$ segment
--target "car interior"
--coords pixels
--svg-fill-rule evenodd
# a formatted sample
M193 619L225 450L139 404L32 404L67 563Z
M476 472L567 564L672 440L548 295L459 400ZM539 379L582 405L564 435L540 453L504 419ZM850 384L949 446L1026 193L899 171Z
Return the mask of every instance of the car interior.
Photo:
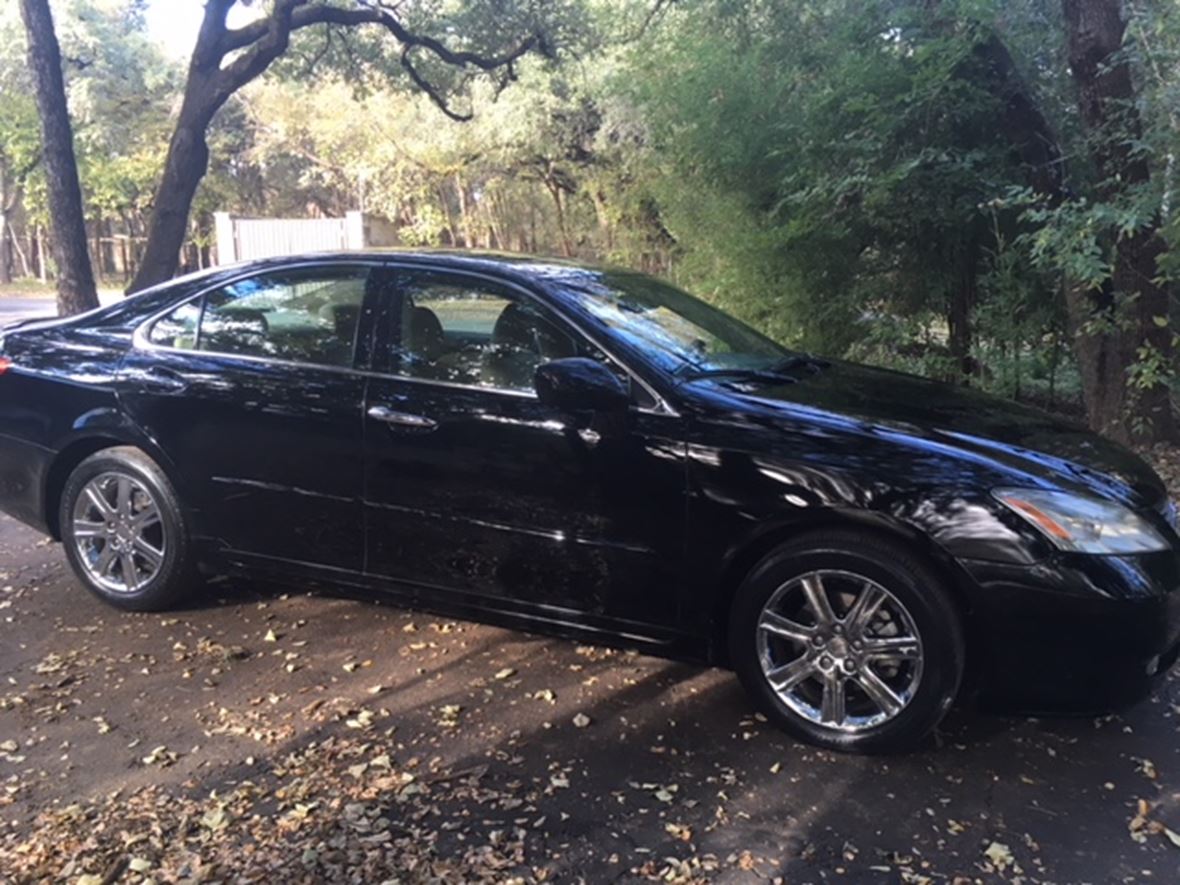
M288 284L278 279L278 285L245 295L226 290L208 295L200 325L199 349L218 353L271 356L275 358L335 366L351 366L364 289L364 279L353 277L349 279Z
M427 297L408 295L403 304L399 352L403 373L413 377L513 390L532 390L534 370L544 362L578 355L578 347L573 338L529 306L501 298L462 293L453 295L430 292Z
M548 361L583 355L606 359L597 349L587 347L529 303L461 285L435 282L410 288L402 298L400 320L395 329L394 366L399 375L511 391L532 391L535 369ZM333 279L295 280L277 276L256 278L209 293L202 304L190 301L157 322L150 332L152 342L166 346L225 354L255 356L333 366L351 366L365 290L374 283L359 276ZM651 397L637 390L640 404L652 405Z

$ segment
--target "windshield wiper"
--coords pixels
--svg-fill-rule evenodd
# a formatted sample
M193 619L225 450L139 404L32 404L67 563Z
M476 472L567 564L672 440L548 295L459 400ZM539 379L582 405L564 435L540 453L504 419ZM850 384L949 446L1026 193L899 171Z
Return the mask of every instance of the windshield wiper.
M775 369L729 368L718 368L696 370L682 374L681 383L708 378L731 378L769 383L796 383L798 379L788 374L781 373Z
M810 370L812 374L817 374L830 366L830 362L805 354L796 354L784 358L764 370L775 374L794 371L803 368Z
M768 383L796 383L801 379L794 373L800 369L806 369L812 374L817 374L827 368L831 363L805 354L796 354L784 358L768 366L760 368L722 367L711 369L702 369L686 372L682 375L682 381L690 381L705 378L731 378Z

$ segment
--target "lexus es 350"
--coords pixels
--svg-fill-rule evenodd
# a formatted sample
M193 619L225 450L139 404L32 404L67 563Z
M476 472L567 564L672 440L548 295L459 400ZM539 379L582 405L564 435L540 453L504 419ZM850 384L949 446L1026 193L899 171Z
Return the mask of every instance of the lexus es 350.
M1026 407L898 373L792 352L703 302L645 275L538 260L459 254L355 253L270 260L192 275L82 316L5 328L0 346L0 508L60 540L80 583L109 603L130 610L160 610L195 590L200 575L238 573L347 585L434 611L732 667L760 708L787 731L823 746L868 752L911 748L937 725L962 688L1024 711L1100 711L1141 697L1176 658L1180 633L1180 539L1165 487L1138 456L1089 432Z

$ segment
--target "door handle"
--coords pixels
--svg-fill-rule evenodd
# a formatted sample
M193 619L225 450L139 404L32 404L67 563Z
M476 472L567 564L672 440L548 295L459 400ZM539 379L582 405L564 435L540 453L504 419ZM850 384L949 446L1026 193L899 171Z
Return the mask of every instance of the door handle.
M430 418L414 414L396 411L385 406L377 405L370 407L367 411L367 415L371 418L389 425L424 431L429 431L437 428L437 422Z
M165 367L155 366L147 369L141 376L141 382L143 386L149 389L167 393L181 393L189 387L189 380L179 372Z

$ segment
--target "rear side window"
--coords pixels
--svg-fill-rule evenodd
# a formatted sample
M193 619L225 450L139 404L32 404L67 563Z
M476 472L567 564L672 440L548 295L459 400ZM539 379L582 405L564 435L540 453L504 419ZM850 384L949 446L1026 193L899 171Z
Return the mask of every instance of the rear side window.
M149 333L149 341L163 346L216 353L272 358L278 360L344 367L352 365L357 331L369 273L367 268L341 267L287 270L258 275L209 292L197 302L182 305L156 322Z

